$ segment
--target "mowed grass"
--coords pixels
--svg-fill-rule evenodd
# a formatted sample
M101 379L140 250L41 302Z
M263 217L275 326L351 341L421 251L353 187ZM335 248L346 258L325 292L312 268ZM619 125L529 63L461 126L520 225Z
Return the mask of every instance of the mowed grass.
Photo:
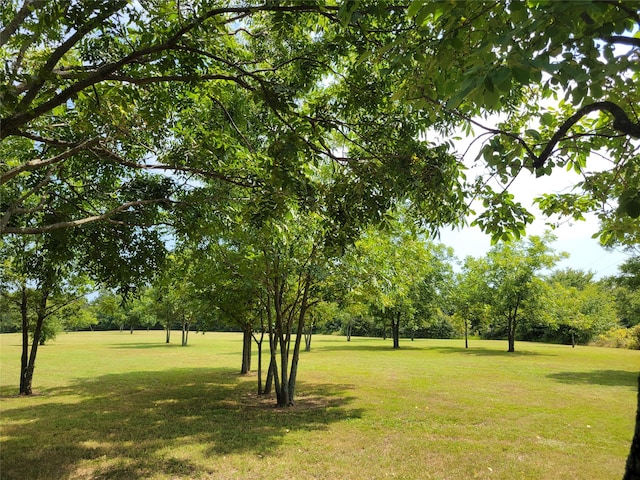
M18 335L0 335L0 477L4 479L400 479L621 479L633 431L640 353L636 351L517 342L515 355L506 353L506 342L473 341L467 351L460 340L401 340L401 350L393 351L390 340L315 336L311 351L301 354L296 406L286 409L274 408L275 400L256 396L256 376L239 376L241 335L228 333L191 334L189 347L165 343L163 332L88 332L63 334L40 350L34 380L35 397L16 397L20 349Z

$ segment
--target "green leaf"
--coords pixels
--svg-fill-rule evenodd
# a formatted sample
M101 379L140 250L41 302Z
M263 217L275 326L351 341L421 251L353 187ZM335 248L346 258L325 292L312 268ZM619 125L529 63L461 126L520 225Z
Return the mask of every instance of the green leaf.
M489 75L484 78L484 85L488 92L494 92L495 88L494 87L493 80L491 77L491 75Z
M527 135L533 138L534 140L539 141L543 138L541 137L540 133L537 130L533 129L528 129L525 131L526 135Z
M413 0L412 2L407 9L407 16L410 17L414 17L423 6L425 5L423 0Z
M640 200L639 198L635 198L626 204L626 213L632 218L638 218L640 215Z
M547 126L548 127L553 125L554 121L554 117L551 113L547 112L541 116L540 121L543 126Z
M511 73L513 78L517 81L523 85L529 84L530 80L530 76L531 68L522 64L516 64L511 67Z

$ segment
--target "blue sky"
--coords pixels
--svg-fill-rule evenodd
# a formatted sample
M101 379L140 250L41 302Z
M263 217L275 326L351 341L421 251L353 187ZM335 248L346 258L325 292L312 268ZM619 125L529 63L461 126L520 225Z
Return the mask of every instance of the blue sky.
M564 224L551 232L558 238L554 245L555 250L569 253L569 258L558 263L558 268L570 268L594 272L597 279L618 274L618 266L630 256L621 249L606 249L600 245L599 241L590 237L598 231L598 220L592 215L585 221ZM556 193L567 192L581 179L576 173L559 170L548 176L537 178L527 172L522 172L509 188L510 193L536 216L534 223L527 228L527 235L541 235L549 228L544 217L532 203L533 199L543 193ZM455 249L456 257L462 260L467 256L481 257L490 249L490 238L476 227L468 227L459 231L447 229L441 231L440 242Z
M553 232L558 238L554 245L555 250L568 252L570 256L558 263L557 268L570 268L594 272L597 279L618 274L618 266L627 259L628 255L619 250L607 250L602 247L597 240L590 238L591 234L582 234L585 227L578 225L570 227L563 227ZM485 255L490 247L490 238L476 227L469 227L460 231L442 230L439 242L453 248L457 257L461 260L468 256L479 257ZM576 236L575 231L582 232ZM540 232L531 232L535 234Z

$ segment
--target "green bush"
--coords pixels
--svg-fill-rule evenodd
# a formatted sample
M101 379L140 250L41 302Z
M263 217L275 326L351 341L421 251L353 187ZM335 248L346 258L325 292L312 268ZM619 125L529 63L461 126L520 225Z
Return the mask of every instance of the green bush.
M640 325L636 325L635 327L629 328L613 328L604 333L599 335L591 344L597 346L617 348L624 348L640 350Z

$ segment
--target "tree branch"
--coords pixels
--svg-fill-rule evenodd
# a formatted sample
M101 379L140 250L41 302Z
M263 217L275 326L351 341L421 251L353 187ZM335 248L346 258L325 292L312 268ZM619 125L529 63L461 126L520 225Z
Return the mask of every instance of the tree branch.
M0 140L14 134L22 126L65 102L72 97L85 89L103 81L124 66L144 58L150 55L168 50L175 47L179 40L185 35L198 27L211 18L220 15L233 13L250 14L261 12L303 12L323 14L328 10L337 10L337 7L322 7L304 3L299 5L268 5L252 7L224 7L212 9L176 31L162 43L141 48L130 53L119 60L102 66L92 74L58 93L52 98L41 103L29 111L21 111L0 120ZM54 52L45 65L50 65L59 49L63 49L66 43ZM85 31L80 38L84 37L89 31ZM75 44L79 40L73 36Z
M42 227L0 227L0 235L9 234L32 235L45 233L59 229L82 226L86 224L109 219L113 216L130 208L140 206L163 203L172 203L172 201L166 198L142 200L137 201L127 202L105 213L70 221L53 223Z
M544 149L539 156L532 155L533 162L532 166L537 169L542 168L554 149L556 145L581 118L595 111L606 111L613 115L614 119L613 124L613 128L629 136L636 138L640 138L640 124L632 122L626 113L621 107L614 103L609 101L603 101L583 106L574 114L565 121L551 138Z
M640 38L629 37L623 36L610 36L601 38L606 42L611 43L631 46L635 47L640 48Z
M22 6L11 20L0 33L0 47L6 44L15 32L31 13L34 10L44 4L44 0L25 0Z
M97 144L99 139L95 137L79 144L60 154L45 160L40 160L38 159L29 161L10 170L0 175L0 186L6 183L22 172L36 170L63 161L76 153L80 151L89 149L96 144Z
M251 153L255 153L255 150L250 142L240 130L236 124L233 118L222 102L214 96L210 95L209 98L220 107L223 111L225 115L234 129L243 140L247 147Z
M205 178L218 180L238 186L242 187L251 188L258 186L258 184L255 180L248 178L242 179L232 178L221 173L200 168L196 168L187 166L174 166L166 164L156 164L148 165L126 160L110 150L104 147L92 148L92 150L96 155L101 154L121 165L132 168L142 170L158 170L178 172L189 173L195 174Z
M146 77L138 78L129 76L117 75L110 75L106 76L101 80L106 81L115 81L134 84L137 85L146 85L155 83L170 82L192 82L214 80L225 80L237 83L244 88L251 91L256 89L236 76L217 74L203 74L201 75L175 75L151 77Z
M47 202L47 196L43 194L37 206L30 208L22 208L20 206L25 200L44 187L51 179L55 168L51 167L43 179L25 193L5 211L0 221L0 231L7 225L12 217L17 214L29 214L43 210Z
M90 32L110 16L128 3L121 0L116 2L112 2L107 9L76 30L73 35L56 48L36 75L35 80L30 84L26 88L27 93L21 100L17 108L17 111L26 110L27 106L33 101L44 85L48 76L53 70L56 65L61 59L70 49Z

